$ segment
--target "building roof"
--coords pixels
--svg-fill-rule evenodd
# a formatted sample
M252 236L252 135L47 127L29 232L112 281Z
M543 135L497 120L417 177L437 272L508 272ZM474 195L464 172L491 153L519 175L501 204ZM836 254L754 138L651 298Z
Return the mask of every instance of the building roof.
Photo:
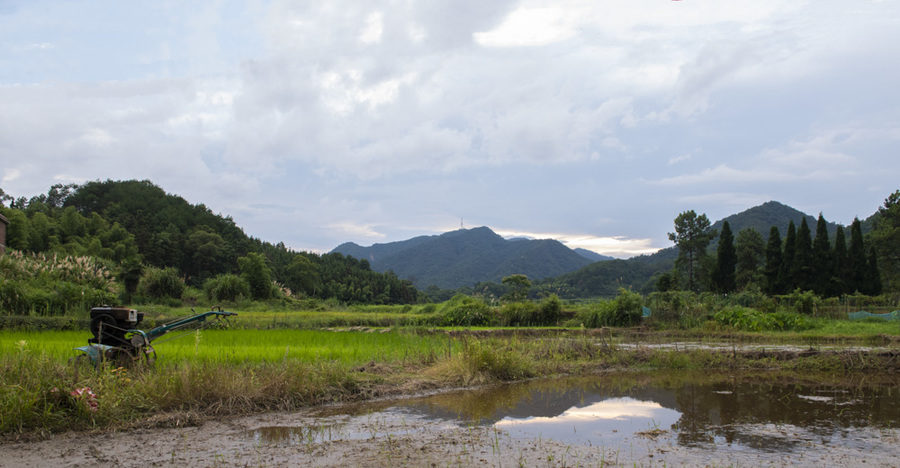
M8 225L10 224L7 218L5 218L1 213L0 216L0 222L4 222L3 223Z

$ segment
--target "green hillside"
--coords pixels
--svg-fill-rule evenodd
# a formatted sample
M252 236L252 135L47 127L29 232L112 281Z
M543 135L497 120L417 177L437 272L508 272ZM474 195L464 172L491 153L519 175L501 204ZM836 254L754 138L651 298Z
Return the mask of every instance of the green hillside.
M214 213L203 204L193 205L176 195L168 194L150 181L93 181L82 185L54 186L44 195L9 200L9 207L0 206L0 212L10 221L7 244L13 255L7 255L0 267L5 280L0 287L0 312L28 313L36 309L49 310L67 309L75 298L86 296L75 282L62 274L28 275L28 268L64 272L67 264L91 261L112 281L103 284L104 291L95 302L127 302L161 296L178 300L186 287L195 287L218 298L250 297L264 299L281 297L333 299L351 303L408 304L426 299L411 283L394 275L373 271L367 261L336 254L321 255L287 249L282 243L274 244L250 237L228 217ZM165 289L150 285L167 284ZM91 306L80 302L78 308Z
M554 240L530 240L524 239L506 240L485 226L448 232L437 236L423 236L404 241L363 247L350 243L343 244L332 251L368 260L376 271L392 271L402 278L407 278L419 287L435 285L444 289L470 287L479 282L500 282L503 277L515 274L524 274L533 280L556 276L576 270L593 262Z

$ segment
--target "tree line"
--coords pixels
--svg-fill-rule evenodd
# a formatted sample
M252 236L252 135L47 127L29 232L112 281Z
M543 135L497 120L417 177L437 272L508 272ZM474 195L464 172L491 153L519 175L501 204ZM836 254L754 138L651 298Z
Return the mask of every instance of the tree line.
M674 271L661 275L655 284L659 291L682 289L692 291L706 290L727 294L753 286L770 295L787 294L797 290L813 292L821 297L833 297L858 293L872 296L882 294L887 283L889 290L897 291L900 265L900 189L887 198L874 219L874 228L864 237L860 219L855 218L849 229L849 241L844 227L839 225L833 238L829 237L828 224L821 213L818 218L814 237L805 216L798 227L791 221L784 236L775 225L770 228L767 241L753 228L744 229L735 237L727 221L723 222L721 232L714 230L705 214L698 215L694 210L684 211L674 219L675 231L668 236L679 247ZM709 254L709 245L717 239L715 254Z

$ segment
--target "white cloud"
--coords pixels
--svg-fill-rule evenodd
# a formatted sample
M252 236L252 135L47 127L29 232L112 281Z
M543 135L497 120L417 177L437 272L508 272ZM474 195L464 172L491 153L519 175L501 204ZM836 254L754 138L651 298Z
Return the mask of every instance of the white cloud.
M554 239L573 249L581 248L605 255L620 258L628 258L639 255L656 253L661 247L653 247L651 239L630 239L623 236L612 236L606 237L578 234L530 232L517 230L493 229L498 234L507 238L514 238L521 237L531 239Z
M380 42L383 32L383 13L379 12L373 12L367 17L365 26L359 38L362 43L369 44Z
M478 32L473 35L476 42L486 47L542 46L566 40L574 36L577 32L574 28L579 11L568 10L560 7L544 7L540 8L523 8L512 11L503 22L493 30L485 32Z

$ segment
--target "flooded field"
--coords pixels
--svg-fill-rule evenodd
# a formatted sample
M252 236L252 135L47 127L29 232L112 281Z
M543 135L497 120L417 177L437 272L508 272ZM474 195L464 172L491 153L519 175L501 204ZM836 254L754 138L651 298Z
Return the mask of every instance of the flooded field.
M900 375L825 375L805 376L765 373L722 375L694 372L618 372L584 377L534 381L399 400L316 408L298 413L277 413L204 423L196 427L134 430L118 434L62 435L41 443L0 445L0 461L19 460L15 466L183 466L485 466L831 466L835 465L898 466L900 437ZM140 458L130 457L139 448Z

